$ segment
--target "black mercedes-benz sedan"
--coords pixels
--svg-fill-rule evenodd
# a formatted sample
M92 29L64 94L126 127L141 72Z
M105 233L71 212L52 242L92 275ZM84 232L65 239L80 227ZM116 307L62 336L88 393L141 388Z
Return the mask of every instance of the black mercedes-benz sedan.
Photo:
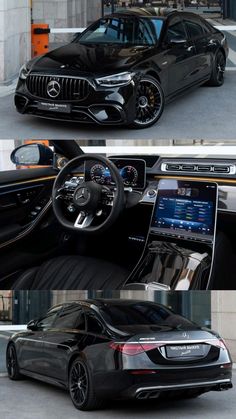
M220 391L232 388L231 378L232 362L224 342L216 332L200 327L162 305L153 302L129 300L103 300L99 299L66 303L52 307L44 317L30 322L26 331L15 334L10 338L7 348L7 368L10 379L15 380L28 376L68 389L75 407L81 410L91 410L99 407L105 399L121 399L134 398L142 400L175 396L191 398L212 390Z
M197 14L151 8L149 9L133 9L116 13L96 21L88 29L74 37L71 43L32 60L22 67L15 95L15 105L18 112L47 118L88 123L92 122L103 125L129 125L135 128L146 128L158 121L166 103L189 89L206 83L212 86L222 86L224 79L224 75L228 53L226 36Z

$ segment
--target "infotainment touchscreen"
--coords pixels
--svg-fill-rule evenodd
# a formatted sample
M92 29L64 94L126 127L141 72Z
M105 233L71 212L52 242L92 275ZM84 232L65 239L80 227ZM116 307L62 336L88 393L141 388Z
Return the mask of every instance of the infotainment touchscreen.
M124 186L128 187L132 187L136 189L144 189L146 182L146 165L145 161L141 159L111 158L110 159L117 167L124 182ZM93 181L100 184L108 185L112 185L113 183L109 169L104 164L99 162L91 161L85 161L85 181Z
M218 194L217 188L217 184L212 182L186 181L171 179L164 179L159 181L158 192L155 204L151 226L151 232L158 233L162 235L170 235L182 238L202 239L213 240L215 231Z

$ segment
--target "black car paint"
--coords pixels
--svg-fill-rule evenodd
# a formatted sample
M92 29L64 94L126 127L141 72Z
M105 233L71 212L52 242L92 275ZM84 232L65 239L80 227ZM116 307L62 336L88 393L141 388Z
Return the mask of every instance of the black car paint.
M86 362L91 372L96 392L99 397L127 398L135 398L140 387L144 388L157 385L174 387L180 385L186 385L190 388L199 387L199 382L203 383L200 387L205 391L220 389L219 385L213 384L204 386L204 382L222 380L229 380L225 387L231 388L231 359L227 350L213 348L213 353L209 358L209 347L206 348L206 359L182 359L166 360L156 349L133 356L129 356L113 350L110 346L111 342L127 343L132 342L141 342L146 339L162 341L183 342L189 342L197 340L207 341L213 338L219 339L219 335L215 332L200 327L193 323L189 322L182 326L166 325L150 326L145 331L137 325L121 328L111 325L104 320L101 309L106 305L123 305L141 303L130 300L87 300L73 303L81 307L85 313L93 313L105 330L91 333L74 329L57 329L52 327L43 331L35 331L29 330L15 334L10 339L9 344L14 343L17 353L18 363L22 374L63 387L68 389L68 380L70 367L74 359L78 357ZM153 370L152 374L132 375L133 370ZM171 318L176 315L164 306L156 305L166 311ZM59 306L59 313L69 304ZM175 320L184 318L177 315ZM222 368L225 363L229 368Z
M227 43L222 42L226 38L220 31L208 25L209 32L202 37L192 40L189 36L185 44L169 45L166 41L167 26L177 19L182 21L187 18L198 19L195 14L173 12L163 19L164 24L158 44L153 46L131 46L86 45L74 42L50 52L44 56L35 59L28 63L29 74L57 77L61 76L84 78L88 80L92 87L89 95L85 100L68 102L80 107L80 109L88 118L85 122L91 121L103 124L127 124L132 123L135 117L135 98L140 77L146 75L154 76L160 83L163 90L166 103L189 89L207 82L211 76L216 52L221 50L226 58L228 53ZM44 117L68 120L75 120L73 110L71 115L61 113L45 112L37 110L38 97L34 96L28 91L25 81L19 80L16 90L15 102L18 111L22 113L29 113ZM107 75L116 74L125 71L134 72L133 81L126 86L104 88L96 84L95 78ZM102 108L106 105L112 106L115 114L110 116L107 120L98 118L92 106L99 104ZM26 102L25 106L19 105L23 98ZM44 102L50 103L50 98L44 98Z

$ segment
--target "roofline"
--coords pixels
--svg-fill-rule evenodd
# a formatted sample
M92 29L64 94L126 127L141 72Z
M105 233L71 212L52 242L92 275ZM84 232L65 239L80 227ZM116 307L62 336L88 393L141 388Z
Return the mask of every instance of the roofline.
M101 307L107 303L117 302L122 304L123 303L129 302L136 303L154 303L157 305L165 307L163 306L165 305L155 302L156 301L142 300L131 299L127 298L128 299L122 298L123 299L117 298L93 298L95 299L90 298L92 299L73 300L60 303L57 304L52 306L49 310L50 310L57 307L64 306L72 304L79 304L85 306L90 306L94 305L98 307Z

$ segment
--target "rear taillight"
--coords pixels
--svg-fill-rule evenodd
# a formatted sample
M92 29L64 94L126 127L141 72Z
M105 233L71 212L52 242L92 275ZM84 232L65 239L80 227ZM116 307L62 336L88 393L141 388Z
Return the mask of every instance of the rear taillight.
M157 348L161 345L160 344L154 343L141 343L143 344L137 343L118 343L112 342L110 345L110 347L114 350L121 352L127 355L135 355L152 350Z
M217 339L213 339L205 342L208 344L216 347L217 347L221 349L227 350L227 347L223 339L221 338L219 339L215 338Z

